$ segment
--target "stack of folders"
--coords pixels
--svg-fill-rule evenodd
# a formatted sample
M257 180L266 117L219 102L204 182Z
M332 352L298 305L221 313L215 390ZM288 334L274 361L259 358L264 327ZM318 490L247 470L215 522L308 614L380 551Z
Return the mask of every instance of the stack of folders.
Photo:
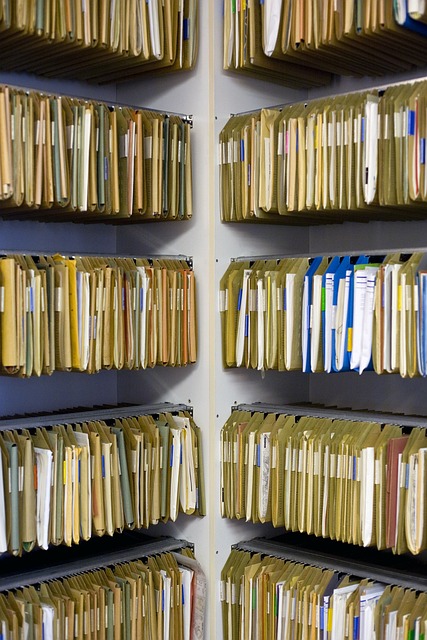
M36 586L29 586L0 593L0 622L4 638L20 638L27 634L33 638L57 638L63 640L94 638L102 640L120 640L142 638L149 640L187 640L203 637L203 611L206 600L206 580L200 566L190 549L185 548L176 553L161 553L132 561L76 574L69 577L43 582Z
M427 82L419 81L390 87L385 90L376 89L314 100L232 116L221 132L219 150L221 215L223 221L259 220L266 222L302 223L418 217L424 217L427 198L426 144L427 132Z
M190 121L179 116L127 107L113 107L103 103L62 96L44 94L0 86L0 215L13 213L33 218L106 221L169 219L189 218L192 214L192 191Z
M307 0L258 0L254 2L236 2L232 0L225 0L224 7L223 38L224 42L223 65L225 69L246 73L290 86L311 86L328 82L332 73L343 75L378 75L411 69L416 65L421 66L426 62L427 11L424 0L395 1L345 0L339 3L327 0L318 3Z
M408 436L399 425L343 419L337 410L336 418L242 411L234 411L221 431L221 516L256 522L271 522L275 526L367 547L374 546L380 549L391 548L398 554L409 551L416 555L427 548L427 524L425 506L427 479L427 440L426 429L414 427Z
M0 551L20 555L36 547L47 549L50 544L71 546L94 536L112 535L125 529L146 528L159 522L175 521L180 511L189 515L205 515L201 434L188 411L175 414L138 415L106 420L92 420L89 411L87 421L73 424L63 424L47 428L0 431Z
M0 258L0 360L2 373L24 377L51 374L54 370L97 372L102 369L143 369L157 365L183 366L196 361L196 304L195 277L189 259L173 258L166 259L95 257L65 257L57 254L52 256L16 255Z
M264 9L272 3L267 0L251 2L236 2L232 0L224 0L223 34L223 66L225 70L235 71L296 88L327 85L332 81L332 75L331 64L326 71L320 67L307 66L303 57L280 55L274 58L270 55L266 55L262 46L262 34L267 20L276 32L281 29L282 0L275 4L281 5L275 10ZM271 12L271 17L264 18L266 11ZM282 4L290 5L289 0Z
M95 0L79 2L64 0L58 4L55 0L44 0L36 2L18 2L3 0L0 10L0 30L2 34L0 49L1 67L5 69L30 72L45 75L71 77L93 81L104 81L127 78L151 71L162 72L193 68L197 57L198 39L198 0L148 0L144 2L133 0Z
M354 370L360 374L366 370L374 370L377 374L398 373L403 377L427 376L427 255L418 252L409 254L396 253L383 256L356 256L241 260L232 261L220 282L220 296L219 301L222 329L223 361L224 367L242 367L258 369L299 370L306 372L337 372Z
M232 640L244 638L267 638L271 640L285 640L289 638L299 638L303 640L369 640L375 638L393 640L424 637L427 632L427 593L384 584L370 579L362 579L334 571L257 553L233 549L222 571L221 578L221 595L223 630L223 637Z

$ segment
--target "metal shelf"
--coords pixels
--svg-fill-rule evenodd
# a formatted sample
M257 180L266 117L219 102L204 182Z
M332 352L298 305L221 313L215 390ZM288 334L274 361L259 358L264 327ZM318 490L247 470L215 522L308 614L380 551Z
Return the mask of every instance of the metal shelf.
M317 257L343 257L345 256L356 257L364 255L375 257L397 253L404 254L411 254L419 252L423 253L427 253L427 246L422 246L420 247L406 247L394 249L386 248L373 250L368 248L365 252L363 249L355 251L321 252L291 253L254 255L250 256L239 256L230 258L230 262L244 262L248 261L253 262L261 260L277 260L277 261L288 258L309 258L309 259Z
M127 406L102 409L91 409L68 413L66 412L30 417L4 419L0 419L0 431L14 429L27 428L48 427L53 426L65 421L69 423L76 422L81 422L87 420L108 420L116 418L140 415L152 415L166 412L171 413L182 411L187 411L192 413L192 406L165 402L165 403L142 405L129 405Z
M356 89L352 91L341 92L329 94L326 98L332 101L336 98L344 98L349 95L365 95L371 92L377 92L381 97L386 90L391 88L405 85L408 86L412 86L426 81L427 77L421 77L419 78L383 83L360 89ZM286 107L292 105L303 105L306 107L313 103L319 102L319 100L326 100L325 96L309 99L293 100L286 102L267 106L263 106L248 110L234 113L230 113L230 117L253 114L259 114L264 109L270 109L281 110Z
M87 571L134 559L172 551L186 547L194 547L189 541L168 537L154 538L136 531L126 531L111 537L104 535L101 542L95 536L72 547L72 554L68 553L65 545L50 546L48 552L37 548L21 557L14 557L8 554L0 555L0 591L39 583L45 580L69 576L82 571ZM110 420L116 418L140 415L152 415L166 412L173 413L180 411L193 411L190 405L164 402L156 404L142 405L130 405L119 407L82 410L66 413L58 413L38 416L0 420L0 430L47 427L66 422L70 423L81 422L85 420Z
M48 552L38 549L18 558L7 556L0 559L0 591L36 584L45 581L73 575L85 571L89 571L136 559L177 550L183 548L193 548L193 544L187 541L170 537L154 538L135 531L130 532L126 531L111 537L103 536L101 545L98 539L94 538L73 547L70 554L63 545L49 548Z
M194 257L182 254L153 254L149 255L100 252L64 251L58 250L56 253L72 259L78 257L93 257L119 259L125 259L170 260L186 261L192 269L193 265L193 258ZM24 250L2 249L0 247L0 256L27 255L34 257L41 257L52 256L52 251L36 250Z
M124 103L108 100L103 100L92 97L85 96L77 94L73 94L44 90L37 88L6 83L1 83L0 86L29 94L30 93L36 93L41 96L52 97L62 97L71 98L77 100L81 100L87 103L101 104L113 108L123 109L124 108L129 108L138 111L148 111L168 117L173 116L178 116L192 128L194 123L194 119L193 114L186 114L179 112L158 109L145 106L139 106L132 104Z
M390 584L394 584L427 592L427 551L415 556L411 554L394 555L391 550L379 550L374 547L365 548L331 539L325 539L302 533L289 532L271 539L258 538L236 544L234 548L280 557L286 559L361 577L366 577ZM232 406L232 410L295 415L356 421L374 421L414 428L427 428L427 418L376 412L352 411L306 405L279 405L258 402L249 404L244 403Z
M317 406L290 404L278 405L259 402L255 402L257 403L232 405L232 410L250 411L253 412L274 413L337 419L352 421L373 421L390 424L395 424L404 427L411 427L427 428L427 418L422 416L411 416L370 411L350 410L342 410L337 408L317 407Z
M402 555L397 556L388 551L379 551L373 548L365 548L302 534L288 533L273 539L257 538L237 543L233 548L277 557L318 567L328 569L363 578L370 578L385 583L423 591L427 591L427 555L422 553L418 556Z

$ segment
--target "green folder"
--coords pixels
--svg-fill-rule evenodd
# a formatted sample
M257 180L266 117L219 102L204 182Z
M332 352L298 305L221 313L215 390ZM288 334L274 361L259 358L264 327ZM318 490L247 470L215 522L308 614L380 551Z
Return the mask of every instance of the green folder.
M169 188L169 143L170 145L169 136L170 127L169 124L169 117L165 116L163 123L163 173L162 188L163 192L162 197L163 202L162 213L163 217L167 218L169 214L169 196L168 192Z
M111 427L111 431L116 435L119 454L121 473L120 477L122 492L123 502L125 521L128 528L134 528L134 517L132 503L131 491L125 445L123 430L118 427Z
M9 547L14 556L20 554L20 533L19 510L19 475L18 452L18 448L16 444L5 440L5 443L9 457L10 479L11 503L11 531Z
M169 496L170 488L168 479L168 475L170 467L168 462L170 447L170 430L167 423L159 420L157 423L157 427L159 431L161 442L161 498L161 517L167 519L169 516Z

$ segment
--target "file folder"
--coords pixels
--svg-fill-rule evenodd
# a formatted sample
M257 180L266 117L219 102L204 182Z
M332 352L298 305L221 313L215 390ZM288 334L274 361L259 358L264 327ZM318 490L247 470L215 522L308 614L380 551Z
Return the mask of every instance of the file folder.
M253 522L272 522L274 526L362 546L375 546L380 549L391 548L396 553L404 553L409 549L415 555L425 548L426 536L423 515L423 489L425 482L425 428L414 426L410 437L401 435L406 418L397 416L389 423L391 417L365 412L362 417L357 413L317 409L313 407L280 407L256 405L239 405L226 422L221 432L220 484L221 492L221 517L243 519Z
M139 407L109 409L103 412L89 411L34 419L30 418L20 422L20 428L0 428L1 483L0 490L0 509L4 514L4 525L0 530L0 541L4 541L5 550L15 555L30 551L36 546L46 550L52 544L78 545L81 541L135 528L146 527L177 518L180 513L200 516L205 514L204 473L201 432L184 406L157 405L148 415ZM173 456L172 444L176 445L175 467L169 467ZM173 441L169 437L170 431L177 437ZM31 432L22 424L31 426Z
M0 330L4 343L1 361L3 373L25 377L61 370L87 371L93 373L103 368L134 369L157 365L186 365L197 360L197 337L196 282L192 268L187 260L163 260L107 258L82 256L70 258L58 254L54 256L26 256L14 255L0 259L1 280Z
M231 116L220 135L220 168L221 218L226 221L249 221L256 217L265 221L289 224L321 223L331 220L405 219L422 217L421 205L426 194L424 152L425 127L423 106L425 98L425 82L421 80L396 86L321 99ZM302 53L305 42L296 50ZM375 38L378 32L374 29L370 34Z

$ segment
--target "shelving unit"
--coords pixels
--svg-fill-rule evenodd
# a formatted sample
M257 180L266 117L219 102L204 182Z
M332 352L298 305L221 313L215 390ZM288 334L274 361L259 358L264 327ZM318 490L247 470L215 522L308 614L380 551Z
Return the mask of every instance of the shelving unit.
M424 379L403 380L398 376L381 376L368 372L361 376L343 373L332 376L327 374L305 375L299 372L256 371L239 369L223 370L221 355L221 332L219 314L217 311L216 326L216 446L219 447L220 431L230 413L230 406L246 408L256 401L256 409L262 411L266 405L291 405L309 402L351 409L426 415L427 407ZM220 224L218 198L215 210L215 249L216 269L215 292L219 291L219 281L233 256L312 255L357 254L398 250L405 247L422 248L427 231L426 221L350 223L296 228L257 224ZM331 85L306 91L294 91L256 80L237 79L221 71L220 54L215 55L215 97L216 135L220 132L230 115L267 106L302 101L421 78L427 75L427 67L379 78L334 77ZM244 521L222 520L216 515L216 550L219 568L223 566L232 545L255 536L270 537L278 534L269 524L255 525ZM332 556L339 545L344 555L356 554L360 549L332 542L327 549ZM215 48L221 47L220 32L221 17L218 10L215 15ZM283 540L271 547L262 540L256 549L273 554L281 548ZM294 552L294 545L304 546L306 536L297 533L290 541ZM375 550L371 561L385 557L387 563L391 557ZM217 612L216 637L222 637L220 616ZM219 603L220 568L216 570L217 599ZM314 549L311 557L316 557L320 550ZM401 564L404 571L406 557ZM425 588L423 580L418 586Z
M209 246L206 186L209 182L209 153L204 144L208 124L209 102L209 79L207 75L208 47L203 46L195 71L159 78L142 76L127 83L90 84L82 81L40 77L24 73L0 71L0 83L44 91L103 100L113 104L123 103L170 112L193 114L194 121L193 192L193 220L180 225L173 222L149 225L118 227L98 223L79 225L68 222L56 223L0 219L1 243L5 252L63 253L70 255L102 253L116 255L172 255L183 254L193 257L195 268L200 274L200 283L209 282ZM95 376L56 372L50 377L26 380L2 378L0 384L0 413L4 416L16 414L53 411L59 413L68 406L144 403L156 404L167 400L194 406L194 419L201 427L204 447L207 453L209 444L209 376L209 292L201 286L198 290L199 359L196 365L184 368L160 368L136 372L103 371ZM182 538L194 541L204 571L208 574L210 547L210 525L207 518L179 518L175 523L161 524L149 529L149 536L165 536L176 538L178 547ZM207 29L208 19L206 3L201 3L200 29ZM45 567L49 566L49 552L37 554ZM99 552L103 554L104 539L97 542ZM112 538L113 548L121 536L117 535ZM12 558L12 571L20 571ZM26 557L20 565L26 566ZM10 420L5 428L11 427Z
M0 72L0 82L72 95L82 95L105 100L192 114L194 215L191 221L182 225L169 222L153 225L114 227L98 224L86 225L0 220L1 245L8 251L62 251L70 254L96 252L146 255L182 253L193 256L198 282L198 363L183 370L167 368L136 372L103 371L95 376L60 373L40 380L0 379L0 403L2 415L39 411L59 411L67 405L134 403L183 402L193 405L196 423L201 426L206 455L207 517L156 526L153 535L166 534L195 541L197 554L208 577L209 597L206 638L221 638L221 616L219 604L219 575L231 546L240 540L277 533L268 525L254 525L220 519L218 486L219 432L229 414L230 406L257 401L279 404L311 401L361 409L427 415L427 397L424 379L402 380L399 376L351 375L330 376L323 374L308 376L298 372L288 373L236 370L224 371L221 363L218 283L233 255L302 255L352 252L356 253L424 246L427 233L427 221L351 223L318 227L277 227L265 225L222 225L219 220L217 153L218 134L231 114L270 105L288 103L427 76L427 67L381 78L335 78L330 86L309 90L291 90L260 80L228 74L222 70L222 2L200 2L200 42L198 62L193 72L162 77L151 77L100 86L15 73Z
M170 220L187 220L192 217L191 152L191 130L193 123L191 115L91 98L80 94L67 95L53 90L36 90L8 83L0 86L1 101L13 124L8 130L4 145L4 166L12 169L12 163L19 163L19 179L14 175L10 185L5 184L0 202L0 216L7 220L29 220L33 221L123 224ZM28 146L27 139L33 140L36 150L32 163L22 161ZM161 175L165 165L168 169L169 180L163 179L159 190L159 180L150 180L148 176ZM175 192L173 203L167 187L173 183ZM169 144L158 144L162 130ZM68 165L62 173L58 171L58 165L65 161ZM75 151L80 144L83 150L81 155ZM86 182L80 178L83 172Z
M381 424L393 424L410 428L427 428L427 418L422 416L418 417L416 416L398 415L395 413L389 413L346 410L347 409L338 410L331 407L321 407L293 404L282 405L268 404L260 402L256 402L251 404L244 403L232 406L232 411L254 411L268 413L286 414L300 416L305 416L363 422L363 421L370 422L375 421Z
M192 413L193 409L190 405L164 402L155 404L122 406L112 408L107 406L99 408L76 411L72 410L60 413L51 413L41 416L37 415L33 416L13 417L0 419L0 431L11 429L31 429L39 427L48 427L59 424L65 421L68 423L77 422L81 422L88 419L95 420L111 420L115 418L134 416L139 414L144 415L153 415L166 412L173 413L181 411L186 411Z

